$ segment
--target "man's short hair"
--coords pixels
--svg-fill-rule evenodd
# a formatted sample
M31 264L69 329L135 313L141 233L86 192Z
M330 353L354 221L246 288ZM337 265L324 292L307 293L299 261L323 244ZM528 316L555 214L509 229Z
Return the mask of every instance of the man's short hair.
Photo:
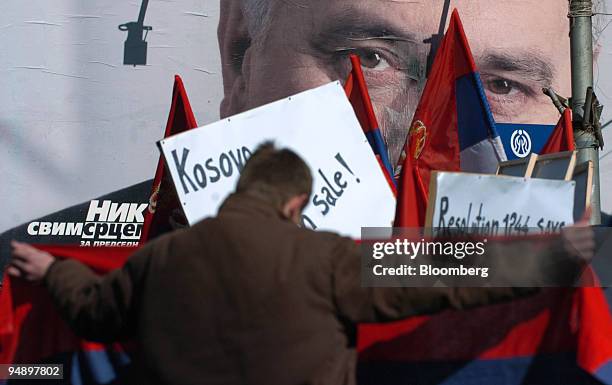
M270 22L272 7L272 0L240 0L245 18L250 38L255 40L261 37L265 32L271 21Z
M264 200L280 208L291 198L302 194L311 195L313 181L311 171L303 159L293 151L285 148L277 149L272 142L266 142L259 146L246 163L239 178L236 189L236 193L246 193Z

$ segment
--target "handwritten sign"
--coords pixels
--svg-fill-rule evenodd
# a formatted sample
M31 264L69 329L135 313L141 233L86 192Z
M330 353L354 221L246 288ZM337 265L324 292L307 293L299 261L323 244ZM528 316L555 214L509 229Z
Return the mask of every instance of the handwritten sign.
M313 194L302 218L303 225L311 229L335 231L359 239L362 227L389 227L394 217L395 198L365 137L344 91L337 81L317 88L160 141L160 145L188 221L192 224L206 217L215 215L222 201L232 192L247 159L262 142L272 140L280 147L290 148L303 157L310 166L314 179Z
M556 233L563 227L573 224L573 214L575 182L543 179L529 179L517 177L447 172L434 172L431 179L430 190L430 200L427 211L427 227L432 227L434 234L442 234L452 231L457 231L488 236L499 236L522 235L529 233Z

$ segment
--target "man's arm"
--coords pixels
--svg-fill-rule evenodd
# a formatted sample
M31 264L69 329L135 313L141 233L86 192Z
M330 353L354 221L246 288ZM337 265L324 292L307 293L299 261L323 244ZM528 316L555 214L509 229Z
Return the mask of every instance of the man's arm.
M135 329L135 310L146 269L150 259L150 247L145 247L131 256L124 266L103 276L99 276L82 263L72 260L57 260L49 254L24 243L13 242L13 257L9 271L11 275L21 277L33 282L42 281L47 288L54 303L62 316L72 328L76 334L92 341L107 342L130 336Z
M497 288L409 287L362 287L360 265L361 259L359 246L350 241L343 240L337 247L333 260L334 270L333 275L335 303L341 316L355 323L392 321L417 315L433 314L448 309L466 309L510 300L537 291L532 288Z
M353 322L377 322L390 321L417 315L431 314L448 309L462 310L507 301L537 292L537 289L529 287L395 287L388 288L376 287L363 287L361 280L361 258L359 246L347 239L340 239L332 256L334 300L341 316ZM580 271L580 266L591 259L595 248L592 230L582 223L567 229L557 241L562 245L556 251L572 265L571 274ZM507 255L512 254L512 247L507 247L502 253ZM557 264L550 268L559 269L563 265ZM548 259L542 256L545 265ZM575 261L570 258L576 256Z

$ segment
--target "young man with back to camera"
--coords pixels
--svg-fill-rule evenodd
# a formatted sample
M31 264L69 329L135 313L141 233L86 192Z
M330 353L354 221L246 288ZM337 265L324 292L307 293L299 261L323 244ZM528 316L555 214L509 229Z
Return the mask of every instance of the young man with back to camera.
M13 257L8 273L32 281L42 281L61 314L80 337L105 343L134 337L139 347L125 383L207 384L354 384L356 357L354 336L357 323L390 321L415 315L434 313L448 308L461 309L509 300L533 290L516 288L381 288L361 287L361 252L353 240L328 232L316 232L298 227L302 211L309 200L313 182L311 173L305 162L289 149L277 149L269 142L259 147L244 167L235 192L225 200L217 216L163 236L142 247L122 267L103 276L98 276L81 263L71 260L60 260L27 244L13 242ZM577 240L590 246L587 235Z

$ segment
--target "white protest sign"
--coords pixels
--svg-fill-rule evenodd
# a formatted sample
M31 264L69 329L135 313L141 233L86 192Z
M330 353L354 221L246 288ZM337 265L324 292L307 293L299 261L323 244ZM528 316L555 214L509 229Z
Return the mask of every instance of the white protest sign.
M290 148L304 158L311 168L314 180L313 192L310 203L304 213L303 222L306 227L322 230L335 231L354 238L361 238L361 227L390 227L394 217L395 198L370 147L351 106L339 82L335 82L296 95L163 140L159 143L187 218L190 224L216 214L221 203L233 191L243 165L258 145L267 140L273 140L277 146Z
M573 213L575 182L542 179L449 172L433 172L431 177L429 205L427 211L427 227L432 227L435 234L443 233L449 229L490 236L522 235L528 233L557 233L562 227L573 224Z

